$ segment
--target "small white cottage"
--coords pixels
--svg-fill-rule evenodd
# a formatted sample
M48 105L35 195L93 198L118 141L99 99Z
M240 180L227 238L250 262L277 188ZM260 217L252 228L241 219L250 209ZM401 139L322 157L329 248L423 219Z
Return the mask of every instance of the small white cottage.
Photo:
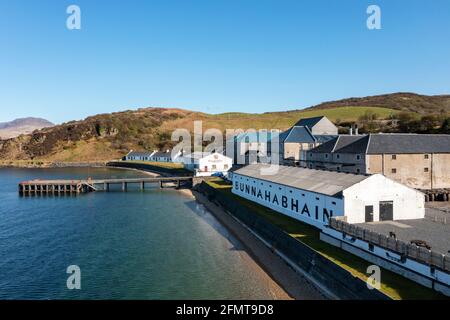
M232 168L233 162L231 158L219 153L194 152L194 153L183 155L178 158L176 162L183 163L185 168L195 172L196 176L207 176L223 174L224 175Z

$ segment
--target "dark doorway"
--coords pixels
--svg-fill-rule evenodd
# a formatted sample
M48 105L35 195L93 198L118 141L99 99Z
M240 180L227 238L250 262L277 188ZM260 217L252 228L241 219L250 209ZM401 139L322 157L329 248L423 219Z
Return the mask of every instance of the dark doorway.
M392 221L393 219L393 201L382 201L379 203L380 209L380 221Z
M371 204L370 206L365 206L365 222L373 222L373 214L374 208Z

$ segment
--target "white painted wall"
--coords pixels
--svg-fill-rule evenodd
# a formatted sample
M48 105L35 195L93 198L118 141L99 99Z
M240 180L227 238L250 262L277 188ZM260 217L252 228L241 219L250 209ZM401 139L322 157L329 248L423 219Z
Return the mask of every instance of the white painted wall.
M393 201L393 214L394 220L415 219L420 219L425 217L425 203L424 194L416 190L389 179L380 174L376 174L350 187L343 191L345 201L344 210L346 214L348 223L365 223L365 206L373 205L374 211L374 221L379 221L379 201Z
M131 161L151 161L152 158L149 156L133 156L127 155L126 158L126 160Z
M324 210L334 216L346 216L347 223L365 223L365 206L374 205L374 221L379 221L379 201L393 201L393 214L394 220L411 219L421 219L425 216L424 195L417 191L378 174L369 177L343 191L343 198L335 197L293 188L275 183L244 176L234 171L232 192L245 198L301 221L320 227L328 223ZM287 201L287 207L283 205L282 200L284 196ZM298 202L298 206L291 206L291 201ZM266 192L270 192L270 199L266 196ZM305 204L307 208L303 210Z
M275 183L239 175L235 171L232 176L233 182L232 192L247 199L255 202L298 220L315 226L321 228L324 224L328 224L328 218L324 214L324 210L334 217L337 216L343 216L344 212L344 205L342 199L289 187ZM265 196L270 194L270 197ZM274 201L276 196L277 201Z
M201 171L222 172L226 172L231 169L233 162L231 158L223 155L219 153L214 153L207 156L200 159L199 159L198 163L198 167Z
M224 174L232 168L233 162L231 158L219 153L213 153L199 159L189 157L189 155L180 157L175 161L178 162L183 163L186 169L198 172L197 176L209 176L215 173L219 173L220 172Z
M330 121L327 117L323 117L319 122L314 125L311 129L312 134L316 135L317 134L336 135L338 134L338 129L334 123Z
M396 253L387 249L374 245L372 250L369 249L369 243L360 239L355 239L349 236L344 236L342 232L333 229L329 227L322 228L321 239L321 240L341 248L374 263L404 276L423 285L428 285L422 280L415 275L407 274L398 269L391 267L396 265L408 270L412 271L427 278L437 281L448 287L444 288L436 288L434 289L450 296L450 274L442 270L436 269L433 273L431 267L420 262L409 258L402 261L400 256ZM355 250L351 250L351 246L360 249L365 253L362 254ZM383 261L371 259L370 256L382 258ZM322 236L324 234L332 238L330 239ZM348 246L343 246L344 242Z

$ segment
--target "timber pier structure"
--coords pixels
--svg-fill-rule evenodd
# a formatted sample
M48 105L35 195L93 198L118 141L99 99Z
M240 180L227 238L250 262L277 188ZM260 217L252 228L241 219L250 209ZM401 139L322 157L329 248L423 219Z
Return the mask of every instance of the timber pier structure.
M20 182L18 186L20 195L38 195L53 194L57 195L68 194L76 194L93 192L98 191L109 191L111 185L120 185L123 191L127 191L128 185L133 184L140 186L140 190L144 190L147 184L157 184L161 188L168 187L168 186L177 188L184 187L191 187L197 183L196 178L187 176L182 177L164 177L142 178L118 179L96 179L74 180L33 180Z

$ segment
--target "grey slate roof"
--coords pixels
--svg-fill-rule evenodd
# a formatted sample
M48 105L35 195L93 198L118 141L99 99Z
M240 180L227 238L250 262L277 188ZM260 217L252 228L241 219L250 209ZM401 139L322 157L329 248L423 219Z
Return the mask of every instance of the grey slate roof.
M311 132L307 127L303 126L294 126L289 129L281 134L280 135L280 142L289 143L315 143L316 141L315 137L313 136Z
M152 157L154 158L157 157L162 157L171 158L171 152L165 152L157 151L159 152L155 152Z
M134 156L135 157L150 157L152 154L152 152L148 152L144 151L142 152L132 151L127 154L128 157Z
M369 154L392 154L435 153L450 153L450 135L434 135L412 134L372 134L368 135L346 136L342 135L334 139L311 150L314 153L329 153L333 152L340 153Z
M369 145L367 151L368 154L390 153L450 153L450 135L445 135L441 134L437 135L411 134L377 134L375 135L370 135L369 140Z
M314 136L318 143L322 144L334 139L338 137L338 135L314 135Z
M343 148L362 138L363 136L340 135L328 141L311 150L311 152L318 153L327 153L336 152L342 148Z
M360 136L358 135L356 136L343 136L339 137L339 139L335 147L334 152L343 153L365 154L367 147L369 139L369 135L364 135Z
M305 126L309 128L310 130L323 118L325 117L323 116L318 116L320 117L316 117L300 119L295 125L296 126Z
M194 152L192 153L183 155L183 157L187 158L196 159L201 159L211 154L210 152Z
M270 175L266 175L260 170L266 167L267 169L267 165L261 164L252 164L239 169L234 172L236 174L280 184L290 187L318 193L331 196L338 196L344 190L368 178L368 175L359 175L348 173L337 172L287 166L279 166L277 174Z

